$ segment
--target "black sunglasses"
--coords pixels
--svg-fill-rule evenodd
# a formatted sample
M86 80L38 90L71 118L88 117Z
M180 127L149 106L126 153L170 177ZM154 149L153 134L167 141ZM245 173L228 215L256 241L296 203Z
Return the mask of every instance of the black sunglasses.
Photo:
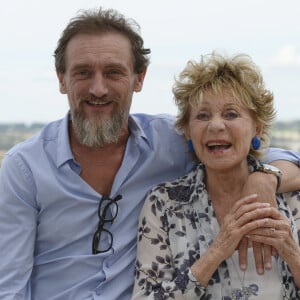
M112 248L113 242L113 235L108 229L104 228L104 224L108 222L114 223L113 222L117 216L118 212L118 206L117 201L121 200L123 196L118 195L113 199L107 195L103 195L99 203L98 210L98 214L99 220L97 229L93 236L92 249L93 254L103 253L108 251ZM100 244L101 235L108 239L108 245L106 246ZM113 206L111 210L109 208Z

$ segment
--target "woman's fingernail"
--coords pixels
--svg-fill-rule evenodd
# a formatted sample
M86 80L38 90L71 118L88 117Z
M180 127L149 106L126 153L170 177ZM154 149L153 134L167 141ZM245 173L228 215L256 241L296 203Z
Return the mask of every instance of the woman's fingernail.
M262 268L258 268L257 271L258 274L260 275L264 274L264 270Z
M271 270L272 266L270 262L267 262L265 265L265 267L267 270Z

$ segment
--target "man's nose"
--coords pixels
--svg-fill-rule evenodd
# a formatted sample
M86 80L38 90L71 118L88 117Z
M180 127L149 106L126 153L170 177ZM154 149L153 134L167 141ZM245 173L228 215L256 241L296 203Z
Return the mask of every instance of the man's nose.
M107 84L104 76L100 73L96 73L92 79L90 83L90 85L89 92L96 97L102 97L106 95L108 91Z

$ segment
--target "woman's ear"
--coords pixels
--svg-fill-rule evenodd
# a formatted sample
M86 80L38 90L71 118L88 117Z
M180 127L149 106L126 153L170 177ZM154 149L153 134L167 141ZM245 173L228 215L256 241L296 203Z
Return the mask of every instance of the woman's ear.
M263 133L263 129L265 127L261 124L257 124L256 129L256 135L260 137L261 137Z
M190 140L191 139L190 134L190 132L188 126L186 126L188 125L184 126L183 131L184 135L187 140Z

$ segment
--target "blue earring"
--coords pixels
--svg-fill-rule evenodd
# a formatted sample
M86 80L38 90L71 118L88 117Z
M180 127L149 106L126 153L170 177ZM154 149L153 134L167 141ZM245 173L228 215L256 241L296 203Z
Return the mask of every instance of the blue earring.
M194 153L195 152L193 144L191 139L189 139L188 142L188 148L190 152Z
M253 137L253 138L251 142L251 145L253 150L257 150L259 149L261 145L261 141L259 137L257 136Z

